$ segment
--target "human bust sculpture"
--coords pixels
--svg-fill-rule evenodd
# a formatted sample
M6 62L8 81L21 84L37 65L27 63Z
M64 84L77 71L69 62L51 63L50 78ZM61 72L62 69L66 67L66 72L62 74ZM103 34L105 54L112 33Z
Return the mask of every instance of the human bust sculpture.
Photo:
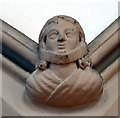
M26 85L26 93L27 95L33 102L46 105L48 106L57 107L77 107L86 105L94 102L100 99L101 96L103 92L103 80L101 76L94 70L90 67L91 65L91 61L87 54L88 54L87 44L86 44L85 40L85 36L83 30L78 22L74 19L68 16L59 15L52 18L47 21L42 30L39 37L39 51L38 49L39 61L36 70L27 78Z

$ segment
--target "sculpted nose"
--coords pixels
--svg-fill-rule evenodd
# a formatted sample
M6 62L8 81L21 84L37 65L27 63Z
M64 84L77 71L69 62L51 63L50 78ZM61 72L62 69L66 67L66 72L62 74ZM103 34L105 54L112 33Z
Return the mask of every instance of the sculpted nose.
M64 42L66 40L65 37L61 36L58 38L58 42Z

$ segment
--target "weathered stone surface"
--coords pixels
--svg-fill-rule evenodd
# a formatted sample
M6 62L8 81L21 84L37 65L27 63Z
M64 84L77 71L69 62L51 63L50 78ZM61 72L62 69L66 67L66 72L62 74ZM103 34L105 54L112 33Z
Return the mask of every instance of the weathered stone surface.
M83 31L81 27L78 22L74 19L70 17L66 16L56 16L47 21L47 22L44 26L41 32L39 39L39 49L38 53L39 57L39 62L38 62L36 71L31 74L28 78L26 82L26 94L30 97L32 101L38 103L54 107L77 107L89 104L94 102L98 100L101 96L103 92L103 80L101 76L94 70L90 67L92 61L90 59L87 55L88 51L87 50L87 46L85 40L85 36Z

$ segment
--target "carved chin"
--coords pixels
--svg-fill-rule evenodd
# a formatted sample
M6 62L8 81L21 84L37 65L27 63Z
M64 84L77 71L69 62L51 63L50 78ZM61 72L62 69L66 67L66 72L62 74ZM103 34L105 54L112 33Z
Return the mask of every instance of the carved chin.
M78 70L74 72L74 73L63 81L62 79L58 77L50 70L48 70L48 69L40 73L34 74L33 74L27 79L26 86L26 93L32 101L38 103L43 104L48 106L57 107L77 107L89 104L94 102L98 100L101 96L103 92L103 84L102 86L103 81L99 74L94 71L94 70L90 68L86 68L85 70L78 69Z
M77 47L72 51L68 53L64 53L64 50L63 53L58 53L44 49L45 48L40 48L40 55L39 53L40 56L41 61L42 60L56 64L65 64L70 63L79 59L86 55L88 53L87 48L87 46L85 42L81 43L83 42L81 42L78 47Z

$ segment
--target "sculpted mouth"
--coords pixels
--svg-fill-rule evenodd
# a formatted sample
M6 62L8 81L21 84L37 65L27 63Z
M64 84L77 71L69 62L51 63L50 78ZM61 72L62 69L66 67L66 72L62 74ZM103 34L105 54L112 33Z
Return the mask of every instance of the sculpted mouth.
M65 43L59 43L58 42L57 47L59 50L64 50L65 48Z
M65 53L66 51L65 43L59 43L58 42L57 47L60 53Z
M65 49L65 46L57 46L59 50L60 48L60 50Z

